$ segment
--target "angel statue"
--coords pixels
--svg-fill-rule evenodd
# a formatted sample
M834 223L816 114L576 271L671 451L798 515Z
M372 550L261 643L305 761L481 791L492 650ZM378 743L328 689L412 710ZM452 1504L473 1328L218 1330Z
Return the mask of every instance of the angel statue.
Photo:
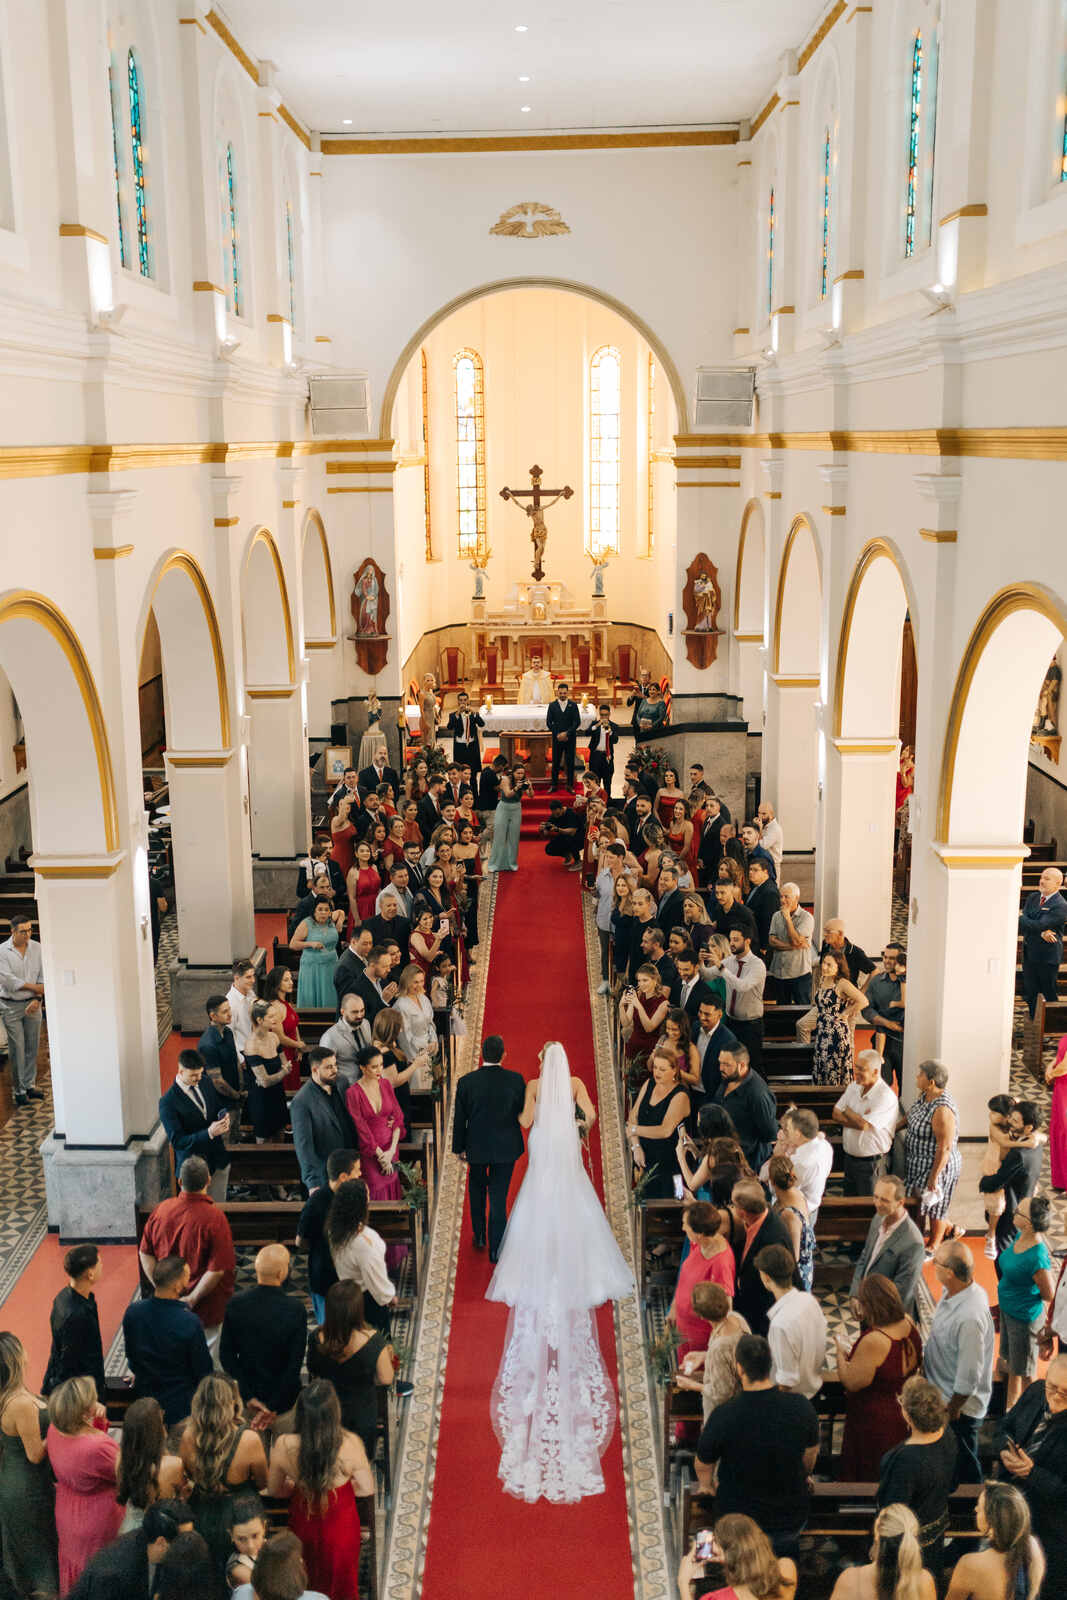
M475 589L473 598L482 599L485 595L485 573L492 553L491 549L474 552L472 560L469 564L470 569L475 575Z
M609 553L604 551L597 553L587 552L592 563L593 589L593 597L598 598L604 597L604 572L610 558Z

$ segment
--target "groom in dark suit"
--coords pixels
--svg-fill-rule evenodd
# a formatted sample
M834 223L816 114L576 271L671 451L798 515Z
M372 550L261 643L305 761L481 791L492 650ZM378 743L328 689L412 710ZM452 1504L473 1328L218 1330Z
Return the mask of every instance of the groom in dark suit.
M526 1084L521 1074L502 1067L505 1046L501 1037L493 1034L483 1041L481 1067L459 1079L456 1089L453 1130L453 1152L469 1163L469 1192L474 1248L483 1249L486 1243L486 1203L488 1197L488 1240L490 1261L496 1262L507 1221L507 1198L513 1167L525 1147L519 1117L524 1107Z

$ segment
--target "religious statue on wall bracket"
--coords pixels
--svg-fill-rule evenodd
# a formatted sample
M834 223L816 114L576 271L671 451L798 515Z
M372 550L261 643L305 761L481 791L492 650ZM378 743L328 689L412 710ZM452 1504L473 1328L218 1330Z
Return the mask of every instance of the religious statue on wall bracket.
M1041 747L1047 759L1054 764L1060 763L1061 735L1059 729L1059 703L1062 678L1062 671L1057 657L1053 657L1041 687L1035 711L1030 742Z
M718 639L722 631L717 626L722 599L718 578L717 569L706 554L700 552L689 565L682 594L682 605L686 625L684 629L687 657L693 666L701 670L711 666L717 658Z
M382 671L387 661L389 638L386 627L391 608L383 570L372 558L367 557L355 572L350 607L355 623L355 631L350 637L354 640L357 662L363 671L373 676Z

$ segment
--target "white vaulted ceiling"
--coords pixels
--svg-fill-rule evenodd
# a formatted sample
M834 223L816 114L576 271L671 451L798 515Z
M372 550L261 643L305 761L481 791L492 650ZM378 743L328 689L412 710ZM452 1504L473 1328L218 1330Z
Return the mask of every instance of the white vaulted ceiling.
M801 47L828 8L827 0L509 0L405 0L393 6L367 0L231 0L216 8L250 55L275 62L285 104L312 129L339 134L394 133L532 132L567 129L675 127L733 122L754 115L772 90L783 51Z

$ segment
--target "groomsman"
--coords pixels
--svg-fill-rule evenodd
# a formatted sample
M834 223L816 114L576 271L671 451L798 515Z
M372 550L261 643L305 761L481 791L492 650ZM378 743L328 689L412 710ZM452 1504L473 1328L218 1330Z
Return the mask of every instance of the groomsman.
M569 699L569 687L565 682L557 684L556 699L549 704L546 715L546 724L551 737L551 785L554 790L558 787L561 766L565 767L568 788L573 790L577 733L581 722L578 706Z
M611 722L611 707L605 703L598 706L598 722L591 727L589 734L588 769L599 778L610 800L613 783L615 750L620 730Z
M453 737L453 762L460 766L469 764L474 775L482 768L478 729L484 728L484 721L479 714L471 711L469 695L465 690L458 693L458 710L450 714L445 731Z

